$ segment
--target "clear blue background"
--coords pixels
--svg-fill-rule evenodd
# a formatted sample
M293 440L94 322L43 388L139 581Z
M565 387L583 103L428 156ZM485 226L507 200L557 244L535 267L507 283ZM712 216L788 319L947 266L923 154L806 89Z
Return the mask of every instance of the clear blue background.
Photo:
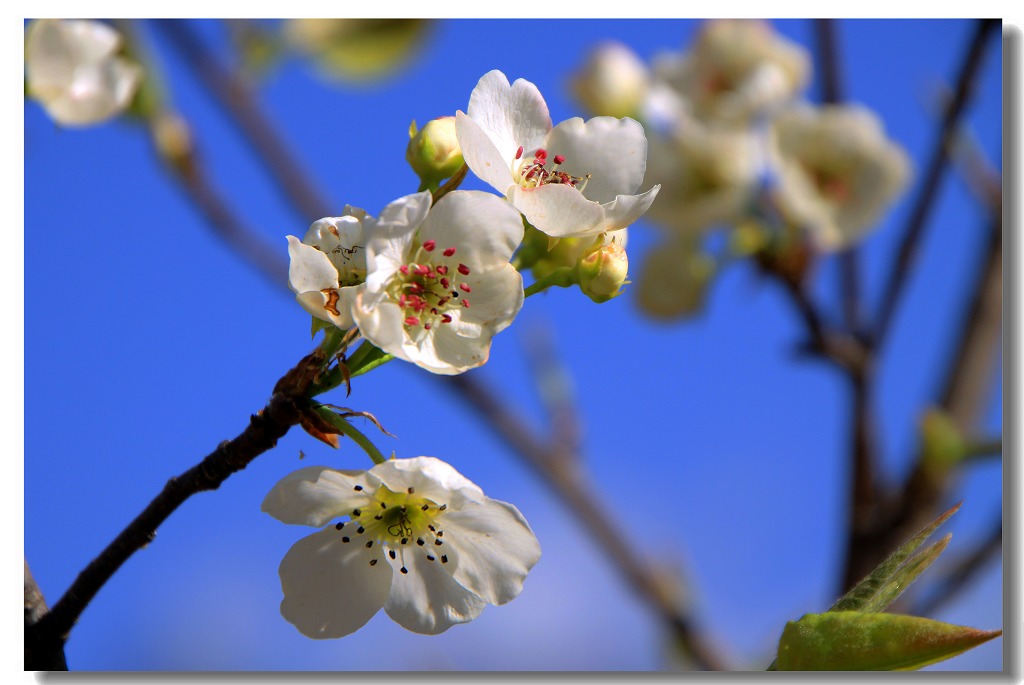
M124 120L83 131L58 129L36 103L25 105L25 555L45 595L53 603L88 562L175 476L239 431L265 402L276 379L311 348L308 317L280 284L270 284L209 231L200 214L153 157L143 129ZM829 607L834 598L846 501L847 397L842 379L823 364L793 360L801 324L780 290L740 264L716 281L705 313L688 323L657 325L639 313L630 295L598 307L573 290L532 297L514 325L496 338L489 364L474 372L540 427L544 423L522 344L541 327L548 327L572 380L584 425L584 451L596 490L638 554L686 577L698 619L735 668L765 668L785 621ZM659 625L609 566L572 515L458 400L414 367L395 362L356 382L350 399L337 392L334 402L373 412L398 439L377 442L402 457L432 454L450 462L493 497L515 503L530 521L545 551L520 597L436 638L407 633L381 613L352 637L324 642L306 639L279 616L278 563L291 544L311 530L283 525L258 511L262 497L278 479L304 465L367 468L369 461L349 444L333 452L297 429L215 492L194 496L161 527L154 543L132 557L85 611L66 648L72 669L587 669L661 669L667 648ZM292 59L277 67L259 91L289 145L339 211L348 202L375 214L388 202L417 188L403 158L408 124L465 109L475 81L493 67L538 84L556 121L584 113L566 90L569 76L599 39L623 40L644 58L688 45L699 23L680 20L440 21L413 64L383 84L350 88L326 81L307 61ZM883 359L875 401L884 473L893 478L907 473L918 413L933 397L988 221L960 178L948 175ZM933 85L952 81L973 28L964 21L843 21L838 25L846 96L873 108L920 168L934 139L935 119L922 104ZM192 123L212 179L248 224L285 254L287 234L302 235L313 218L293 212L229 120L216 108L155 30L154 37L175 104ZM967 471L952 500L965 499L947 556L965 551L1000 508L1000 465L994 460ZM998 39L990 43L969 120L989 158L1001 163L1001 52ZM999 559L935 618L984 628L1003 626ZM864 280L872 312L914 195L909 192L864 245ZM952 669L1000 669L1002 639L940 666ZM839 313L835 263L825 259L816 276L816 295L831 316ZM629 234L634 264L655 241L654 230L640 222ZM810 21L779 21L779 32L812 47ZM1002 425L999 383L985 422L995 432ZM223 44L225 35L217 23L196 26L207 39Z

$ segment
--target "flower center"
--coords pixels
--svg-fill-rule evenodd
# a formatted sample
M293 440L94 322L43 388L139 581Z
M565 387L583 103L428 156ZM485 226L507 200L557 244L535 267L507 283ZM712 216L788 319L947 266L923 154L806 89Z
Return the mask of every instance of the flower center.
M524 188L533 188L550 184L558 184L569 185L583 192L591 176L590 172L582 177L573 176L557 168L565 162L565 157L561 155L552 156L553 165L551 169L547 169L548 151L542 148L538 148L532 160L523 159L524 146L519 146L512 165L514 178L517 184Z
M438 251L435 241L427 240L417 249L408 263L401 265L386 289L389 298L403 309L403 324L414 340L424 335L434 327L453 322L452 311L471 307L467 295L473 291L466 279L472 272L471 268L455 259L456 247L451 247Z
M415 495L414 488L410 487L406 492L394 492L381 485L376 491L367 497L366 504L352 510L350 521L336 523L335 528L342 536L342 543L363 544L368 550L377 545L387 550L387 556L398 566L401 573L407 573L406 554L422 553L428 561L438 561L444 564L448 563L448 557L443 548L443 530L440 526L441 515L447 508L447 504L439 504L428 498ZM378 558L372 558L369 563L374 567L378 562ZM361 491L363 486L355 486L355 491Z

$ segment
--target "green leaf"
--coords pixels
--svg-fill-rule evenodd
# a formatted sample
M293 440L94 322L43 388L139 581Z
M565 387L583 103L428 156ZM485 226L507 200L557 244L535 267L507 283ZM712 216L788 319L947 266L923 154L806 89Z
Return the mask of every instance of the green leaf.
M935 530L958 510L962 505L958 504L940 516L892 554L864 579L837 601L828 611L832 612L855 611L868 613L884 611L938 556L949 542L949 535L926 549L911 560L911 558Z
M809 614L794 622L788 622L780 639L777 662L778 670L915 670L960 654L1002 634L1001 630L983 631L919 617L880 613L867 613L840 611L821 614Z
M350 377L355 377L364 374L393 359L393 355L385 352L368 342L364 342L347 361Z
M312 322L311 325L311 338L315 338L317 332L321 330L325 330L333 326L331 323L315 317L311 317Z

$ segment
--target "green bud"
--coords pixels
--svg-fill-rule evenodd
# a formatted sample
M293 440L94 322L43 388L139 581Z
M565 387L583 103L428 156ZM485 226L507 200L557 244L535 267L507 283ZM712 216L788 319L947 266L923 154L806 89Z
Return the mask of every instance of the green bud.
M464 162L456 134L455 116L445 116L429 121L420 131L415 131L415 123L410 128L410 139L406 153L406 159L421 180L421 190L428 188L436 188L442 180L452 176L461 168Z
M919 430L922 449L922 459L925 466L930 470L937 473L942 473L959 463L968 453L967 445L961 433L949 415L940 409L932 408L923 413L919 425Z
M577 263L577 275L580 289L595 302L603 303L621 294L621 287L627 282L628 260L625 248L617 241L603 242L603 235L580 257Z

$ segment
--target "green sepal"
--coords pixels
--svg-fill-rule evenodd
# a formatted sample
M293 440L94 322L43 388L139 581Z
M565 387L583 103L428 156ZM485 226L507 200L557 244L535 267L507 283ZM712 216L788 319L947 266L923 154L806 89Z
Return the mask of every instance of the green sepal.
M334 324L315 317L311 317L311 338L315 338L318 331L330 328Z
M961 504L957 504L919 532L916 536L899 548L864 579L837 601L828 611L832 612L853 611L866 612L880 612L887 608L938 556L949 542L950 534L932 545L912 559L911 558L924 543L927 538L960 508Z
M328 406L316 403L311 403L313 412L340 433L350 438L363 449L375 464L383 463L385 458L380 451L369 438L350 423L344 415L338 413ZM370 418L381 431L387 433L373 417L363 412L356 412L349 414Z
M853 671L893 671L914 670L948 659L1001 635L1001 630L985 631L941 622L926 618L893 614L840 611L821 614L807 614L797 621L787 623L779 642L777 665L778 670Z
M353 354L347 361L350 378L367 373L372 370L390 361L394 358L391 354L385 352L368 342L364 342Z

